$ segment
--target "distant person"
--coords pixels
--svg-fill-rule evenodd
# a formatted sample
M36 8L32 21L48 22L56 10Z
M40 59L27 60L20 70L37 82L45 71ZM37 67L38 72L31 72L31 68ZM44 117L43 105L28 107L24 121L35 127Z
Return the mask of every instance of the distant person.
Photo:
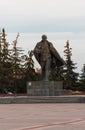
M64 63L63 59L61 58L57 51L53 46L52 43L47 40L47 36L46 35L42 35L42 40L38 43L37 44L34 49L34 53L35 57L41 66L42 71L43 79L44 80L48 81L49 79L50 74L53 68L54 69L56 67L62 66Z

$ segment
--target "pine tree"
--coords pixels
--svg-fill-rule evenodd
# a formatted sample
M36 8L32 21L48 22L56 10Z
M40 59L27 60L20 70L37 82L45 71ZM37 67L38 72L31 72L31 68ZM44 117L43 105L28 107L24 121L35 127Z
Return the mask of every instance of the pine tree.
M84 63L82 70L81 69L82 73L80 75L80 81L79 79L80 85L79 89L83 91L85 91L85 65Z
M3 28L1 33L0 34L0 85L1 91L3 89L4 90L5 89L10 85L8 81L9 81L10 73L10 66L11 68L10 60L10 56L9 52L10 54L8 47L9 45L6 39L5 29Z
M28 55L26 55L22 56L24 60L24 70L25 74L24 72L26 82L30 80L31 82L31 80L35 80L35 75L34 62L32 58L33 56L33 52L32 51L28 51Z
M69 41L67 40L64 52L65 54L66 59L64 69L63 76L64 74L64 87L67 89L76 89L78 75L79 74L73 71L78 67L75 67L76 63L73 63L72 59L71 61L72 52L72 48L70 48L69 43Z
M12 70L12 78L11 76L12 80L13 80L15 93L17 93L18 92L19 82L22 77L23 73L22 72L22 66L21 62L22 58L21 57L23 53L22 52L23 50L19 47L17 47L17 43L19 35L19 33L18 33L15 40L13 42L13 48L11 50L11 56Z
M63 81L63 66L61 67L55 67L52 71L50 75L49 79L55 81Z

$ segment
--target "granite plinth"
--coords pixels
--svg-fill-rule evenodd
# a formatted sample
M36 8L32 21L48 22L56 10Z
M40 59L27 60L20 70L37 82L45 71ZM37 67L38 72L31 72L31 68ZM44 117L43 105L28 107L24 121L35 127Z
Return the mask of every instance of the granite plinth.
M31 82L27 82L27 92L28 96L55 96L62 95L63 87L62 81L29 81Z

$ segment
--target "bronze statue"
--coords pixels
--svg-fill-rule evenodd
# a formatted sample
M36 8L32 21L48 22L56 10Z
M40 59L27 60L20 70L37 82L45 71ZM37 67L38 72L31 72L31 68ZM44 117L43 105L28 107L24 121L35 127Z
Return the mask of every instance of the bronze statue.
M47 40L47 36L46 35L42 35L42 40L38 43L37 44L34 49L34 53L35 57L41 66L42 71L43 79L47 81L49 80L49 76L51 71L53 68L62 66L64 63L63 59L61 58L57 51L53 46L52 43Z

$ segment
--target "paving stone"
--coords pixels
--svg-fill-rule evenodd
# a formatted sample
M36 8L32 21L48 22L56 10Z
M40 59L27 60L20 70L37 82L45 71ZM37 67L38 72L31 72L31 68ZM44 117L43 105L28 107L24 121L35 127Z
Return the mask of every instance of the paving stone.
M66 104L64 103L60 104L60 103L55 104L55 103L52 104L48 103L42 104L38 103L40 104L0 104L0 130L85 130L85 104L73 103L69 104L71 103Z

